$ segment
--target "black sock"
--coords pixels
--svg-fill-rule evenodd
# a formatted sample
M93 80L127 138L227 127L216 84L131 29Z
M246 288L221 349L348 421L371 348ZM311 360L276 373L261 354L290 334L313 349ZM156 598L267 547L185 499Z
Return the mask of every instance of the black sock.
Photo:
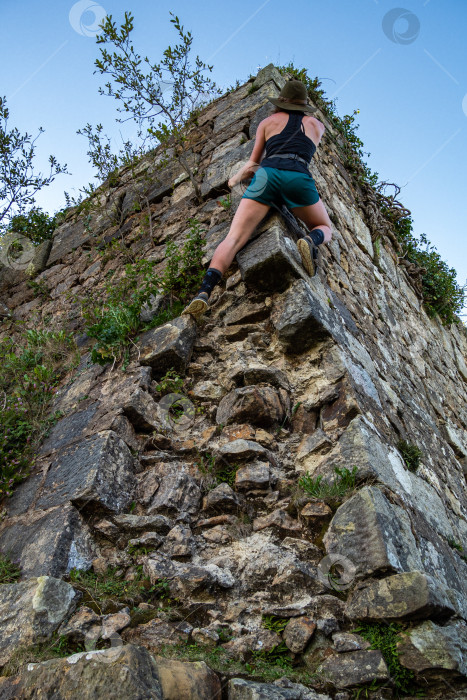
M220 282L222 277L222 273L218 270L214 268L209 268L205 275L200 289L198 293L203 292L207 292L209 297L214 287Z
M319 245L323 243L324 241L324 232L320 229L315 229L307 233L306 235L307 235L312 239L315 245Z

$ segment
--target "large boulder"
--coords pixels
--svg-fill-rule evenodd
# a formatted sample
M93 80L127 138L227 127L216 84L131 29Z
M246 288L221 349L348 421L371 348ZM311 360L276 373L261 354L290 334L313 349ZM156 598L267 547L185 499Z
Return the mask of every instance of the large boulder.
M72 611L78 598L78 594L68 583L52 577L42 576L24 582L0 585L0 666L6 664L17 649L48 640ZM13 696L3 696L0 685L0 698Z
M190 360L196 336L196 322L191 316L185 315L174 319L162 326L147 331L140 336L138 344L140 354L139 362L143 365L152 367L157 374L161 375L171 368L178 372L184 372Z
M18 561L24 576L40 576L44 575L60 577L68 573L71 568L89 569L95 555L94 544L88 528L77 509L68 503L43 511L30 511L20 516L8 518L2 523L0 530L0 552L8 552L13 559Z
M419 625L411 628L400 634L397 648L400 664L418 673L444 671L442 670L457 672L467 676L467 660L464 653L467 648L467 624L461 620L456 620L445 625L438 625L429 619Z
M353 620L366 621L412 619L417 619L429 617L447 617L453 614L455 610L445 590L431 577L418 571L397 574L380 580L368 582L353 592L347 602L346 609L346 615Z
M17 677L0 679L0 697L4 700L35 700L38 696L58 700L73 700L78 697L85 700L165 700L161 687L156 663L146 649L129 645L127 646L115 646L108 649L79 652L67 658L55 659L25 666Z
M36 503L36 508L45 509L71 501L81 506L91 503L98 503L113 512L122 512L131 502L135 484L133 456L125 443L111 429L98 433L87 440L68 446L54 456Z
M300 257L295 243L285 235L283 229L277 220L274 220L268 229L250 243L237 254L237 259L243 280L247 287L259 291L270 291L275 292L285 290L290 283L306 274L301 266Z
M233 423L251 423L258 426L267 427L282 422L290 410L290 400L287 392L282 389L278 390L269 385L254 385L238 388L230 392L220 401L216 415L216 423L226 425Z

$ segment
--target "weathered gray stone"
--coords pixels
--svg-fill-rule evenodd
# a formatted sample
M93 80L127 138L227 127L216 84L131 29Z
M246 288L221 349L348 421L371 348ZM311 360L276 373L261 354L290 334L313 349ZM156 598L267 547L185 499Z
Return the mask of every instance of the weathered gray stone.
M284 630L283 637L288 648L294 653L302 653L312 636L316 628L316 624L308 617L304 616L300 617L292 618L287 624Z
M216 149L213 153L211 163L206 170L201 189L203 196L206 196L226 184L230 177L238 170L241 165L249 159L253 144L250 140L243 144L231 149L227 152L221 152L216 158Z
M256 442L251 440L247 440L239 438L226 443L219 448L218 453L219 458L232 462L254 459L255 458L268 458L268 450Z
M21 583L11 584L4 584L0 586L0 628L3 632L0 636L0 666L5 664L11 657L16 649L36 643L47 640L73 610L78 596L72 587L68 583L52 577L42 576Z
M224 110L214 121L214 133L217 133L230 124L240 119L245 116L251 117L257 109L267 102L267 97L277 97L279 94L279 88L270 80L262 85L258 90L238 101L228 109Z
M267 427L282 422L291 404L287 393L282 389L277 390L268 385L254 385L238 388L230 392L220 401L216 415L216 423L226 425L233 423L251 423L258 426Z
M146 558L144 564L144 570L153 584L163 579L168 579L170 592L173 597L195 596L199 593L215 589L215 587L230 588L234 585L234 578L228 569L223 569L213 564L202 566L174 561L162 554L157 552Z
M330 700L330 696L318 693L312 689L306 687L300 684L293 683L284 677L273 684L256 682L238 678L230 679L228 683L228 700Z
M112 431L103 431L85 441L67 447L55 456L49 469L36 506L43 509L64 503L70 500L80 505L97 502L114 512L120 512L131 502L135 481L133 470L133 458L126 444Z
M93 542L87 526L76 509L68 503L45 511L31 511L22 515L5 519L0 527L0 552L9 552L13 559L19 561L24 576L42 576L46 575L60 577L69 572L71 568L88 569L95 555Z
M184 372L191 357L194 342L196 338L196 322L191 316L187 315L176 318L162 326L145 332L140 336L138 344L140 355L139 361L142 365L151 366L156 373L161 375L170 368L174 368L178 372Z
M167 297L162 294L157 294L156 296L152 295L149 298L149 299L143 306L140 313L140 319L142 323L150 323L160 312L164 310L167 301Z
M171 515L176 515L180 512L185 512L193 514L198 511L201 498L201 491L198 483L193 477L186 473L173 472L163 476L158 489L147 510L148 515L152 515L159 512Z
M464 653L467 648L467 626L465 622L457 620L443 626L438 625L429 619L417 626L409 629L405 632L398 635L397 649L400 663L404 666L418 673L444 669L458 672L467 676L467 660Z
M346 614L351 620L368 621L382 619L392 620L401 619L418 619L426 617L448 617L455 611L445 591L432 577L418 571L397 574L380 580L370 582L355 590L348 600L346 607Z
M114 614L107 614L102 617L102 633L101 635L103 639L110 639L115 637L115 634L127 627L131 621L130 612L128 607L127 607Z
M237 254L237 259L244 283L249 288L260 291L283 291L294 280L306 275L301 265L301 259L295 244L290 238L285 235L284 231L278 222L274 222L269 229L256 238Z
M152 431L155 429L160 430L162 425L158 412L157 404L149 393L139 388L137 388L126 402L123 408L125 414L129 419L134 427L139 431Z
M189 527L181 524L176 524L165 537L161 551L162 551L173 559L184 559L191 556L194 548L194 542L191 530Z
M344 602L334 595L315 595L310 601L307 610L308 613L316 623L318 631L326 635L330 635L341 628L340 626L344 619Z
M39 273L43 271L47 264L49 256L52 246L52 239L42 241L35 249L31 264L32 271L34 275Z
M59 450L71 444L79 442L83 440L97 411L99 405L97 401L81 411L76 411L60 419L52 428L49 435L40 448L39 454L46 455Z
M283 344L285 349L291 353L301 353L331 336L326 318L331 312L329 308L322 313L323 309L322 305L313 294L312 290L309 284L303 280L297 280L280 298L274 308L271 318L279 339Z
M164 645L175 645L187 642L192 628L183 624L177 624L173 622L168 622L154 616L149 622L125 629L121 636L124 641L129 644L141 645L153 654L160 652Z
M86 642L88 648L92 648L93 643L95 644L100 636L102 631L102 625L100 616L95 613L92 609L86 606L81 606L78 610L69 620L62 623L58 631L58 635L67 637L71 642L81 644Z
M283 88L286 82L286 80L276 68L272 62L259 71L252 85L254 89L259 89L263 85L269 81L274 81L276 85L279 89Z
M113 515L112 518L113 522L120 528L122 532L129 534L139 533L148 530L152 530L161 534L167 534L173 526L172 522L168 518L163 515L140 516L129 514L122 514L118 515Z
M36 664L29 664L23 668L17 677L0 679L0 697L4 700L14 700L19 697L25 700L35 700L39 691L44 698L56 698L56 700L71 700L79 696L83 700L122 700L168 700L168 696L163 694L156 663L147 650L142 647L129 646L115 646L107 649L79 652L67 658L55 659Z
M239 504L238 498L230 486L226 483L221 483L215 488L209 491L205 498L203 500L203 509L208 510L226 512L237 509Z
M343 652L363 650L367 649L372 645L367 641L364 638L357 634L345 632L335 632L332 636L334 647L337 652Z
M230 325L259 322L267 318L270 311L268 307L263 303L258 303L254 304L247 302L243 302L226 315L224 321L226 325Z
M167 659L157 656L156 661L158 675L162 689L163 700L199 700L221 700L221 684L217 675L202 661L192 662L184 662L173 659Z
M246 466L240 468L236 471L235 484L236 488L240 490L265 489L269 487L270 475L269 464L262 462L256 461Z
M338 688L345 688L375 681L384 681L389 679L389 672L386 664L380 651L374 650L358 651L333 655L327 658L318 669L318 673L322 674Z
M355 574L357 578L371 575L377 572L399 572L423 569L422 563L412 531L409 517L402 508L389 502L378 487L370 486L361 489L341 506L337 510L324 537L324 543L328 554L344 556L352 562L356 568Z
M282 535L292 535L300 533L302 528L299 522L291 517L287 512L282 509L277 509L267 515L255 518L253 522L253 531L259 531L270 527L275 529Z
M251 633L233 639L228 642L223 644L222 647L231 658L239 660L244 659L247 653L253 651L270 651L281 642L280 636L275 632L265 629L257 629Z
M271 366L265 367L252 365L250 364L245 370L243 375L244 385L251 385L265 382L278 388L282 388L289 392L290 388L290 383L285 372L275 367Z
M52 242L52 246L49 254L47 263L49 267L55 263L65 258L68 253L88 242L91 237L91 233L86 229L82 220L74 222L67 222L58 227L54 234Z

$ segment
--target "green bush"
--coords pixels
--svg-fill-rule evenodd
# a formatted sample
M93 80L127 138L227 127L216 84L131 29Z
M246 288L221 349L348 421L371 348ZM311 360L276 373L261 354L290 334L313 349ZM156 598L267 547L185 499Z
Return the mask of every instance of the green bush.
M50 400L57 385L66 372L78 362L79 356L72 336L62 331L31 330L20 335L0 340L0 497L11 495L14 485L23 479L34 465L38 446L60 414L50 414Z
M39 208L35 207L25 214L15 215L11 220L7 230L13 233L22 235L28 238L37 246L44 241L52 238L55 229L57 225L56 217L51 217Z
M116 362L124 358L124 367L129 359L129 347L138 331L163 324L180 314L189 298L198 288L204 275L204 270L201 263L204 243L203 232L197 219L189 219L190 228L181 251L172 240L168 242L166 248L166 268L161 276L155 272L156 262L147 260L141 260L125 265L125 275L116 282L113 278L106 281L103 299L91 293L81 300L82 314L86 322L86 334L97 341L91 352L92 361L103 365L111 361ZM163 293L167 298L167 307L163 310L148 324L143 324L140 319L141 310L151 297Z
M357 468L355 465L352 469L335 467L334 470L336 477L332 483L324 480L322 474L314 478L308 473L298 479L298 486L308 495L332 504L336 504L341 501L346 494L354 489L356 484Z
M462 309L465 303L466 287L462 287L458 284L456 271L444 262L434 246L428 240L425 234L421 235L419 240L412 234L413 224L410 216L403 217L396 220L390 210L383 207L382 211L393 224L396 236L402 247L402 256L410 262L424 269L421 280L422 284L423 302L429 317L439 316L444 325L460 322L457 315Z
M418 468L420 463L420 459L423 457L423 453L418 447L403 440L399 440L397 444L397 448L401 454L408 470L414 473Z
M397 698L403 695L416 693L414 673L401 665L398 657L397 646L397 636L403 629L402 625L398 623L363 623L354 630L372 644L370 648L380 650L387 665Z

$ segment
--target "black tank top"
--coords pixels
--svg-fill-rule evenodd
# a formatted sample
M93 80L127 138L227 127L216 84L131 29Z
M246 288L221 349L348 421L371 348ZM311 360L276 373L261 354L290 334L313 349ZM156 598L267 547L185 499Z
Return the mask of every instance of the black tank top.
M265 142L265 158L260 162L261 167L270 167L287 170L302 172L312 177L306 165L296 160L281 158L274 158L275 154L293 153L307 161L309 163L316 150L316 146L312 140L306 136L302 121L305 112L291 111L286 125L280 133L272 136Z

